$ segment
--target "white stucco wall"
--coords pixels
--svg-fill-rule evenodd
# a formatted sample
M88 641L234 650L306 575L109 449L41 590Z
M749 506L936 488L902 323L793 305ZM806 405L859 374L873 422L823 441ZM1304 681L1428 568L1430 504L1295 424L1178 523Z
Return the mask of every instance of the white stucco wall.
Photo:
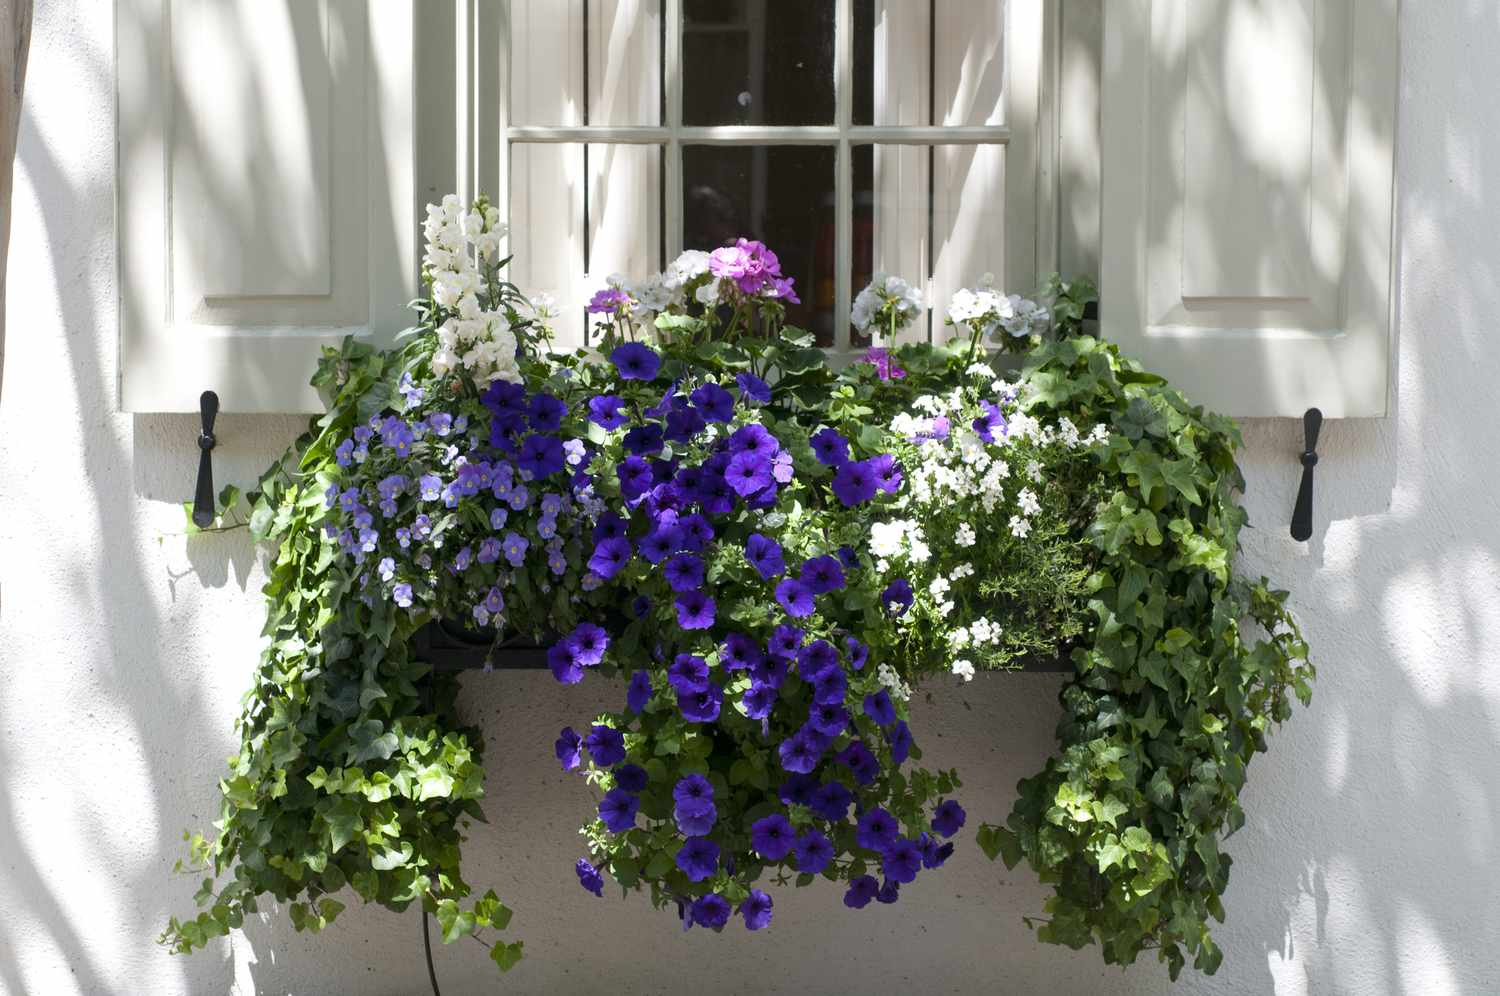
M194 884L169 874L184 828L203 826L216 812L215 780L234 745L231 723L255 660L261 616L256 558L244 535L186 541L174 535L197 462L192 418L117 414L110 0L39 1L16 183L5 378L0 399L0 993L417 993L425 990L416 915L352 909L323 937L297 936L279 915L192 959L169 957L152 942L170 912L187 910ZM1289 585L1322 671L1314 700L1251 767L1247 827L1227 845L1235 860L1218 977L1183 976L1185 993L1468 993L1500 990L1500 867L1495 830L1500 813L1500 451L1496 434L1500 237L1500 6L1472 2L1404 4L1400 154L1399 377L1393 418L1325 428L1314 541L1302 547L1286 538L1301 430L1288 423L1248 424L1245 458L1253 523L1244 563ZM445 992L1163 992L1168 982L1157 966L1106 970L1096 954L1037 946L1018 921L1043 899L1031 875L984 862L966 835L956 861L907 890L900 905L848 913L830 890L778 891L776 926L769 934L681 932L642 901L594 900L573 882L574 830L589 805L582 785L558 772L549 746L556 730L620 694L597 679L567 693L544 674L472 676L466 706L490 735L490 817L466 850L471 881L493 885L517 911L513 929L532 956L500 984L474 943L439 950ZM1049 752L1057 678L995 675L923 706L916 727L934 763L961 767L972 821L1005 817L1016 782ZM293 437L299 419L228 417L220 420L219 479L247 481Z

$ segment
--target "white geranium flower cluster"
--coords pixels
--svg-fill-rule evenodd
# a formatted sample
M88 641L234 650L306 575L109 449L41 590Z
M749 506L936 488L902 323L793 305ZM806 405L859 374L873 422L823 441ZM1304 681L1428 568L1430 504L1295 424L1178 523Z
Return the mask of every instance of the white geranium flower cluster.
M909 700L911 693L910 687L889 663L881 663L877 669L877 678L888 691L893 698L903 701Z
M501 241L507 233L496 208L482 204L466 211L458 197L450 194L438 205L428 205L424 231L426 246L424 260L434 304L452 314L437 327L438 346L430 360L433 373L440 377L462 369L481 387L499 379L520 383L522 377L517 361L517 340L504 307L500 307L487 282L496 275Z
M897 275L876 274L869 285L860 291L854 300L851 312L851 324L862 333L873 333L893 338L896 332L910 325L925 305L922 292Z
M962 289L954 293L949 305L948 322L954 325L967 325L984 339L1002 330L1008 335L1017 338L1029 336L1049 320L1048 310L1035 302L1014 294L1006 295L994 289L994 278L992 274L985 274L977 287Z

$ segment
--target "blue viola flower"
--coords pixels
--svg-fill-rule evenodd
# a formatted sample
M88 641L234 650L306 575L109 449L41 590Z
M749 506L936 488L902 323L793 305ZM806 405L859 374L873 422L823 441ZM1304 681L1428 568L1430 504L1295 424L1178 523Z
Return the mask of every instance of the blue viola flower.
M620 788L632 793L641 793L646 789L649 780L647 772L638 765L628 764L620 766L614 770L615 783Z
M854 507L870 500L877 493L878 487L875 473L869 461L846 462L836 469L832 486L835 495L845 507Z
M752 374L742 373L736 376L737 385L743 397L759 403L768 403L772 396L770 387L764 380Z
M715 383L706 383L690 392L690 399L706 421L723 423L732 420L733 416L734 399L732 394Z
M706 691L709 685L709 667L702 657L685 653L677 655L673 663L668 669L668 679L672 688L679 693L689 693Z
M840 590L845 586L845 576L839 560L832 556L824 555L807 560L803 565L799 577L815 595Z
M796 867L799 872L807 874L818 874L825 870L834 858L834 848L829 838L817 829L809 829L799 836L794 847L794 852Z
M414 598L412 585L408 583L397 583L392 590L392 597L394 602L397 606L405 608L410 607L413 603Z
M887 880L899 884L906 884L915 880L922 864L922 850L914 840L901 838L888 845L882 853L881 868Z
M622 379L650 381L656 377L661 365L661 357L654 351L641 343L626 343L612 351L610 358Z
M848 908L861 909L867 906L876 896L879 890L879 885L873 877L868 875L863 875L851 880L843 901Z
M719 857L719 845L705 837L690 837L676 854L676 865L688 878L690 882L701 882L713 877L717 873Z
M575 871L582 887L597 896L602 897L603 885L603 879L599 869L585 859L579 858L575 866Z
M745 551L745 558L764 580L770 580L784 573L785 566L782 548L775 540L759 533L754 533L746 540Z
M726 925L731 914L731 907L728 901L718 894L711 893L695 900L691 907L691 917L692 923L711 929L720 929Z
M599 815L608 830L618 834L634 827L639 806L639 797L620 788L615 788L607 792L598 807Z
M831 428L824 428L812 436L810 441L816 459L825 466L838 467L849 461L849 444L846 438Z
M589 400L590 420L605 429L611 431L625 425L628 420L622 411L625 402L621 397L613 395L602 395Z
M795 830L785 816L779 813L774 813L752 823L751 831L751 844L752 850L768 861L780 861L791 851L796 839Z
M625 759L626 754L623 734L614 728L600 724L594 724L590 732L583 742L595 765L599 767L612 767Z
M888 727L896 721L896 711L887 691L883 688L873 694L865 697L863 705L864 713L882 727Z
M856 826L856 841L860 847L873 851L881 852L898 838L900 828L895 818L883 808L878 806L867 810L860 816Z
M811 590L801 580L791 579L784 579L776 585L775 598L789 617L796 618L803 618L812 614L815 608L815 598Z
M956 800L944 800L937 806L932 819L932 825L935 832L945 837L953 837L966 823L966 812Z
M637 670L632 675L627 690L627 709L636 713L641 713L649 702L652 695L652 689L648 672L644 670Z
M555 743L555 753L565 771L572 771L577 769L581 763L582 749L582 740L576 732L570 727L565 727L560 733Z
M712 627L716 617L716 601L701 590L695 590L678 595L675 602L678 625L685 630L700 630Z
M747 897L741 905L739 912L744 919L747 928L753 931L762 929L770 925L773 914L773 903L770 896L762 890L756 889L751 889Z

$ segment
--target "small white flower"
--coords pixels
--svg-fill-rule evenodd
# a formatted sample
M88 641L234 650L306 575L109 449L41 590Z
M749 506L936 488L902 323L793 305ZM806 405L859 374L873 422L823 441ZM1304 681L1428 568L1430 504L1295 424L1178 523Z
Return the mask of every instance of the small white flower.
M1025 474L1032 482L1040 483L1042 479L1042 468L1039 461L1033 460L1028 462L1025 472Z
M971 525L967 523L962 523L956 529L954 540L958 546L966 548L974 545L977 539L975 531Z
M965 682L972 681L975 674L975 668L972 662L966 659L958 659L953 662L952 667L952 673L963 678Z
M1031 523L1026 519L1018 515L1013 515L1010 519L1009 524L1012 535L1018 538L1026 538L1030 531L1031 527Z
M1037 514L1040 510L1040 505L1036 495L1030 488L1022 488L1017 497L1017 502L1022 514L1028 517Z

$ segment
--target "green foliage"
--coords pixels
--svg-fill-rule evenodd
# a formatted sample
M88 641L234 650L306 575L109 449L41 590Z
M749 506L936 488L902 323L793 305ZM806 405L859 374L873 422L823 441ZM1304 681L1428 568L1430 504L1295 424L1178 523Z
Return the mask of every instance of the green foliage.
M196 917L171 919L160 940L175 952L190 952L237 928L265 895L284 903L296 930L321 931L345 908L333 895L348 887L360 898L400 912L416 901L438 916L445 942L504 929L511 915L491 891L475 902L459 870L459 847L467 820L480 817L482 737L458 723L452 707L457 685L412 657L409 638L427 616L396 611L389 602L359 600L356 568L321 529L328 514L323 491L337 474L333 449L355 426L386 407L418 342L392 352L375 352L351 339L338 351L328 350L315 382L332 402L248 496L251 534L275 549L265 588L267 646L238 724L242 744L220 784L223 799L216 837L189 836L190 858L178 870L203 877ZM491 955L503 970L520 958L520 945L494 941ZM233 508L239 493L227 488L222 504Z
M1209 919L1221 920L1231 858L1220 850L1221 840L1244 823L1239 797L1251 756L1266 749L1270 728L1289 717L1291 695L1306 703L1314 671L1282 591L1234 575L1230 567L1246 517L1234 497L1244 484L1234 459L1240 436L1232 420L1205 412L1108 345L1086 336L1053 341L1036 349L1025 367L1023 398L1033 414L1112 426L1109 442L1096 453L1104 488L1084 539L1097 560L1087 605L1095 620L1088 638L1072 652L1077 675L1060 692L1065 715L1058 728L1059 752L1041 773L1020 783L1021 796L1004 827L985 826L978 835L982 849L1012 866L1024 858L1054 890L1038 938L1075 948L1098 942L1108 963L1130 964L1143 950L1154 949L1175 978L1189 957L1198 969L1213 973L1223 956L1210 935Z

